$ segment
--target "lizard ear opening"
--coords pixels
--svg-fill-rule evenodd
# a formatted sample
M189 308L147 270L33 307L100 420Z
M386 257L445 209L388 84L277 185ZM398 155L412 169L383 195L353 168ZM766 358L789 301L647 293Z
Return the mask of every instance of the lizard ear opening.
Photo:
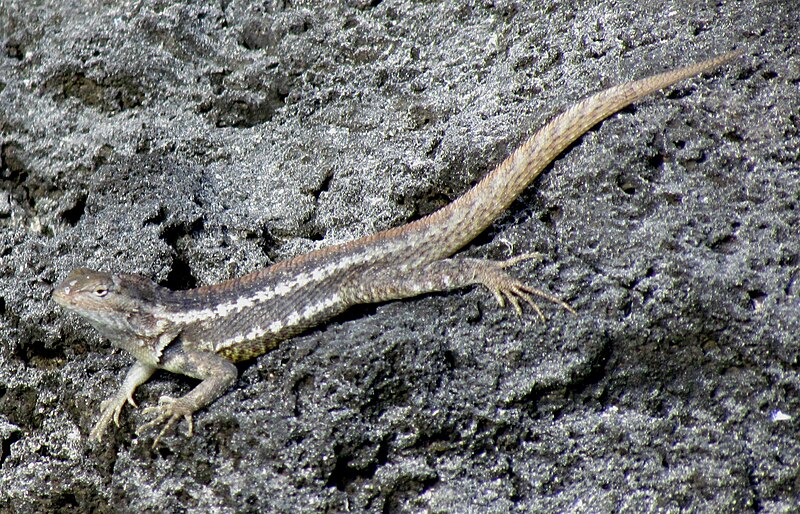
M94 295L99 298L102 298L108 295L108 289L103 287L99 287L94 291Z

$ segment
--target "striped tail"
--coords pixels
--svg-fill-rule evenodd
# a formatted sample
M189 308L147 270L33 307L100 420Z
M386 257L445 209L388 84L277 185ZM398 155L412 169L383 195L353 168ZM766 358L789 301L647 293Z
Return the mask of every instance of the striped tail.
M685 79L716 68L740 55L742 51L734 51L708 60L609 88L580 101L555 118L538 131L476 185L452 203L429 215L406 225L383 232L379 239L394 240L413 234L409 241L414 247L407 249L419 257L418 264L450 256L486 229L526 188L547 166L550 162L594 125L623 108L647 95Z

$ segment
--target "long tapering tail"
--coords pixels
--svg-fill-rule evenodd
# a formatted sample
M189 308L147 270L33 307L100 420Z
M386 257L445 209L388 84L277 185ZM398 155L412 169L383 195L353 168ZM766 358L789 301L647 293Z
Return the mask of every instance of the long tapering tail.
M609 88L599 92L577 103L556 117L538 131L476 185L455 201L428 216L406 225L381 233L381 239L391 240L395 236L414 234L415 247L411 249L423 262L450 256L487 228L547 166L558 155L594 125L640 98L680 81L717 67L740 55L742 51L734 51L701 62Z
M315 267L314 261L328 262L337 254L341 254L343 261L330 270L352 265L398 262L405 267L412 267L450 256L486 229L547 166L550 162L591 127L633 102L651 93L685 79L713 69L740 55L742 51L734 51L702 62L605 89L577 103L553 119L539 130L482 180L452 203L425 217L405 225L303 255L277 264L267 269L273 274L298 266Z

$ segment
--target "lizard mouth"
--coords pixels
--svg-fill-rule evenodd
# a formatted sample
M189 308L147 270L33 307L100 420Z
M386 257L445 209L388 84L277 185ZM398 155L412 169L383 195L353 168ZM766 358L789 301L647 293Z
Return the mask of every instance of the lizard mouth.
M59 305L66 308L69 304L70 293L72 292L71 287L74 284L70 284L65 280L58 283L53 289L51 293L51 298Z
M54 301L59 305L63 307L67 304L67 296L68 292L62 287L57 287L52 291L51 296Z

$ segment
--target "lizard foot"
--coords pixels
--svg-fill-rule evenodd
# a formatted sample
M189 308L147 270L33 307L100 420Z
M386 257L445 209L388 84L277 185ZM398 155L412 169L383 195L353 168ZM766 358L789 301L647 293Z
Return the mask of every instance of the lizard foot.
M89 436L90 440L101 442L103 434L112 421L119 428L119 416L126 402L135 408L137 407L132 397L133 390L127 392L121 391L116 395L106 400L101 403L101 414L99 419L92 429Z
M527 253L503 261L495 262L483 269L480 282L492 292L501 308L505 307L506 302L510 303L518 314L522 316L522 308L520 302L522 300L533 308L542 322L546 321L543 313L538 305L534 300L532 296L538 296L558 305L573 314L578 313L565 302L551 294L539 289L531 287L509 275L504 269L526 260L542 258L540 253Z
M192 417L194 410L184 402L182 398L174 398L167 396L162 396L159 400L159 406L144 408L143 413L147 415L154 414L155 418L139 427L136 431L137 436L159 425L164 424L163 428L156 437L152 445L153 448L157 445L161 438L179 422L181 418L185 419L188 425L187 437L191 437L193 433L193 421Z

